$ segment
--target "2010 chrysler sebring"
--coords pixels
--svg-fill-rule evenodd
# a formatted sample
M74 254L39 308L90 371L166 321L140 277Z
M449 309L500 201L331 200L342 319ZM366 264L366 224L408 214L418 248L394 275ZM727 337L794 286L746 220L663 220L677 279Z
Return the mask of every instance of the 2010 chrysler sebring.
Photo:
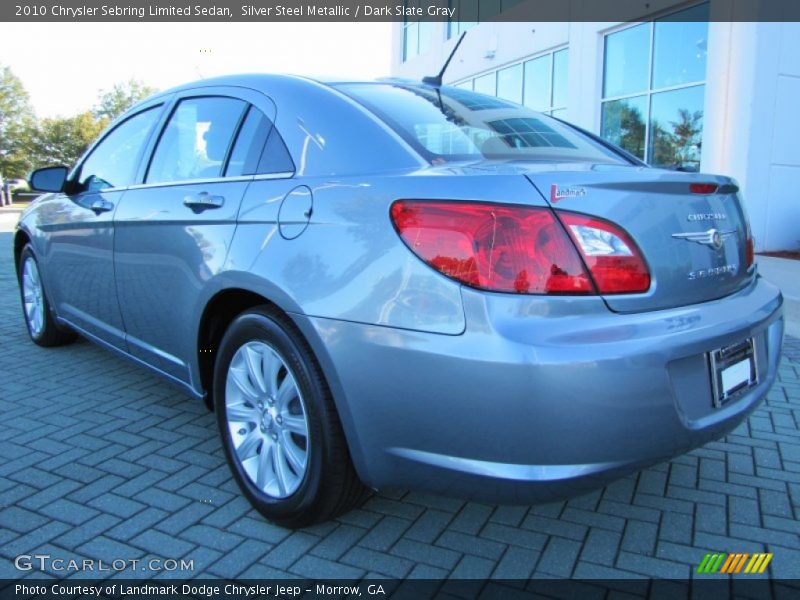
M734 428L758 405L775 379L784 334L780 291L755 274L752 240L736 183L727 177L652 169L622 150L576 127L496 98L436 84L399 81L324 82L289 76L251 75L202 81L159 94L133 107L106 131L74 168L52 167L33 172L30 183L44 194L22 214L14 242L24 313L31 339L42 347L63 344L80 334L163 375L215 408L226 456L244 495L269 519L293 527L332 517L361 501L370 488L415 488L500 502L525 503L573 494L703 444Z

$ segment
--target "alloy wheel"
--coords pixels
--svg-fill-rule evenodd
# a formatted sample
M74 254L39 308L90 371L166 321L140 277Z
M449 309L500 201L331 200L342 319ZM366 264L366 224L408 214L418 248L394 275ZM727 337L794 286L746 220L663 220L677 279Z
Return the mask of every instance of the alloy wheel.
M299 488L307 471L309 452L309 426L305 404L293 374L282 357L267 342L251 341L240 347L233 356L227 373L225 399L225 407L229 434L231 438L235 457L252 483L266 495L278 499L289 497Z
M42 333L44 326L44 296L39 272L35 260L29 256L24 262L22 278L23 301L26 319L29 328L33 336L38 336Z

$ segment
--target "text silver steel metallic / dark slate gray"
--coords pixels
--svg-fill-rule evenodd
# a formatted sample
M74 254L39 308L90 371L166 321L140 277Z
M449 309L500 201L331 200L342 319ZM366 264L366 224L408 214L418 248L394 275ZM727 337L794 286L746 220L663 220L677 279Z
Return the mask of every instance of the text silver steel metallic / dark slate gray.
M292 527L332 516L360 502L370 488L407 487L494 501L529 503L582 491L715 439L739 424L763 399L776 377L783 335L782 296L757 274L752 261L752 240L735 181L727 177L653 169L584 131L510 103L457 89L404 81L324 82L289 76L247 75L207 80L155 95L119 118L67 175L57 169L35 172L31 182L46 192L22 214L14 240L24 311L31 338L42 345L64 344L78 333L149 367L216 409L226 455L245 494L267 517Z

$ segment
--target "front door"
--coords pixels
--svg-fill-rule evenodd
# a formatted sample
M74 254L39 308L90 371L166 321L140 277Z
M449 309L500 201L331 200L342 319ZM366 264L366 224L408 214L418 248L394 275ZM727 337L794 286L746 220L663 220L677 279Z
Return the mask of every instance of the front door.
M115 286L113 261L114 235L113 218L127 187L133 181L142 152L160 113L161 106L154 106L129 117L110 131L101 139L71 176L67 187L69 192L47 203L41 228L49 232L49 240L45 252L48 272L53 274L49 281L57 314L90 335L121 349L125 349L124 328Z

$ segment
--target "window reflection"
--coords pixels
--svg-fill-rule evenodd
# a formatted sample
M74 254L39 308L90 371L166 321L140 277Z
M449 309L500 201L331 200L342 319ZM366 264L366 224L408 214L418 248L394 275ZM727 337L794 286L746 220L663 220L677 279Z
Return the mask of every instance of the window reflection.
M419 85L376 84L344 84L337 87L364 105L379 117L425 157L435 164L451 160L472 160L479 158L506 160L562 160L589 161L593 163L620 163L619 157L609 150L556 121L513 103L447 86L435 89Z
M709 6L705 3L651 22L633 26L605 36L603 96L601 119L601 136L617 144L654 166L691 171L699 171L702 139Z
M602 111L601 136L641 159L645 159L645 143L647 104L647 96L641 96L626 99L607 102L603 104Z
M700 157L703 123L704 86L694 86L687 88L654 94L651 99L650 122L650 142L649 153L651 165L698 172L700 165Z
M146 178L146 183L160 183L183 180L216 178L221 175L224 161L236 131L237 126L246 107L246 103L238 99L223 97L201 97L182 100L173 112L167 125L162 133L152 159Z
M644 23L606 36L605 41L604 90L604 97L613 97L645 91L648 86L648 71L650 36L651 23Z
M80 169L79 182L83 190L96 191L108 188L125 186L134 182L137 159L150 131L155 124L160 112L159 106L145 110L127 119L103 138L84 162Z
M676 17L672 16L656 21L654 31L653 88L660 88L701 81L705 80L708 28L707 24L708 14L708 5L704 4L687 10L678 14L682 21L675 21Z

